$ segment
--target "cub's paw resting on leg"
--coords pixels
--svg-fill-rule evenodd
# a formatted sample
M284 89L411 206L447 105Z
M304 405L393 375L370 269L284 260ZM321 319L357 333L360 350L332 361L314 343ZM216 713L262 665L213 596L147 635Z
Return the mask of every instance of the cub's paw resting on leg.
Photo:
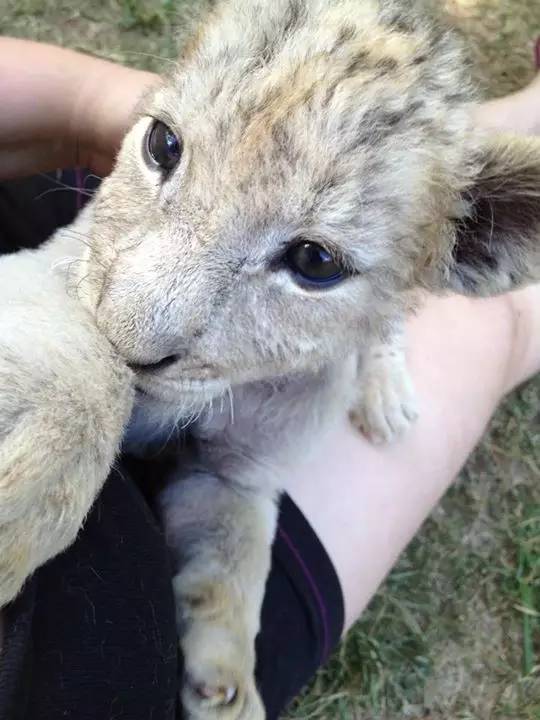
M255 639L259 629L259 617L269 565L276 510L273 500L238 488L205 472L187 472L184 467L181 478L175 479L160 496L160 503L168 544L171 548L177 571L174 582L180 643L184 658L184 680L181 693L185 711L189 720L262 720L266 715L255 684Z
M243 613L243 600L237 596L231 580L205 574L198 578L180 573L174 583L176 601L180 612L182 630L180 640L185 662L182 702L189 719L200 720L213 718L227 720L256 720L264 718L264 710L254 681L255 653L254 645L255 637L246 625Z
M362 359L359 375L359 387L357 400L350 411L351 422L374 444L389 443L401 437L418 417L415 393L407 367L404 349L399 343L381 344L371 347Z

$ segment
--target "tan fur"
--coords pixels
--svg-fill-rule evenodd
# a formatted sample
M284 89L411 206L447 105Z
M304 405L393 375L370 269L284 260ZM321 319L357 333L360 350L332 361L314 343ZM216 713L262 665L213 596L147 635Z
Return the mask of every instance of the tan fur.
M417 289L483 295L503 291L539 278L540 143L512 138L487 139L471 125L473 95L457 39L431 22L415 2L389 0L229 0L218 5L175 70L142 104L139 118L125 140L112 175L104 181L93 203L72 229L60 233L43 251L0 260L0 308L17 299L0 318L0 468L0 604L14 596L27 574L71 541L113 460L132 401L132 381L138 390L127 439L141 453L146 442L167 440L176 454L175 438L188 423L195 442L192 456L179 455L160 500L166 532L176 560L174 587L177 600L180 640L187 660L183 696L190 718L257 719L264 713L253 680L254 648L275 520L275 500L290 464L347 412L375 440L389 440L404 432L417 413L404 359L402 317L414 307ZM300 286L282 260L287 247L300 237L322 244L346 266L351 276L332 288L311 291ZM144 159L145 136L155 117L164 122L185 141L183 159L167 179ZM150 366L171 355L175 360L160 371ZM125 365L139 366L134 378Z
M73 542L89 508L107 476L132 407L131 373L115 354L107 340L97 332L91 317L66 290L64 273L54 270L54 262L63 256L72 241L67 232L58 234L53 243L36 252L27 251L1 259L0 365L0 608L18 593L25 579L39 566Z

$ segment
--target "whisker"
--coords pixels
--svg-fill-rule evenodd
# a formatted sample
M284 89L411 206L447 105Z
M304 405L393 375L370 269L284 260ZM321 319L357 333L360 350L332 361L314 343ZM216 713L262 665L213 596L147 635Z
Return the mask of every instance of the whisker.
M53 271L67 266L68 267L75 262L81 262L80 258L65 257L54 262L51 266L51 268Z
M122 52L125 55L130 55L138 57L147 57L153 59L162 61L167 62L172 65L177 65L177 61L172 58L155 54L144 52L138 51L126 50Z
M92 256L92 262L98 265L103 271L107 277L110 271L110 267L101 260L97 254L93 253ZM85 261L85 258L81 257L74 257L71 259L75 262L79 262L81 263ZM85 246L91 250L92 246L90 243L82 241Z
M39 173L39 176L49 180L59 186L58 190L62 188L80 192L81 194L85 194L89 196L95 194L96 190L91 190L85 187L72 186L60 180L58 177L52 178L48 175L44 173ZM91 175L87 175L85 180L91 177L100 180L99 176Z
M51 188L43 192L35 197L34 200L40 200L52 193L61 192L67 192L69 191L78 193L88 197L93 197L93 191L88 191L74 187L67 186L61 187Z
M89 243L89 239L87 235L82 233L81 232L74 229L70 226L65 226L67 227L62 228L62 233L69 233L74 237L80 239L84 242Z
M88 173L85 177L85 182L90 179L97 180L95 181L101 182L104 178L93 173ZM92 191L93 193L97 192L97 188L93 190Z
M231 424L234 424L235 420L234 405L234 397L232 388L229 384L226 390L226 391L230 406L230 420Z
M59 231L67 236L71 235L76 240L81 242L86 247L91 250L94 248L94 244L86 235L67 226ZM98 264L106 274L110 272L110 267L102 261L97 253L92 253L92 261ZM82 261L81 257L78 261Z
M73 290L75 290L76 295L79 296L79 292L82 285L90 276L90 272L88 272L78 280L77 284L72 287Z
M155 453L158 454L165 450L167 446L171 440L178 432L177 421L172 421L168 435L164 438L163 442L159 448Z

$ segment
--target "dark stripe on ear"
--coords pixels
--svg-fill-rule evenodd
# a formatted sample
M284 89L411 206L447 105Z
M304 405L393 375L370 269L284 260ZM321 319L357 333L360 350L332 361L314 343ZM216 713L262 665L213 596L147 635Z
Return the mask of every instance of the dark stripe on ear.
M488 295L522 285L538 275L540 235L540 142L509 138L499 141L487 148L474 183L463 196L466 211L462 217L455 221L455 244L453 248L451 272L457 288L472 294Z

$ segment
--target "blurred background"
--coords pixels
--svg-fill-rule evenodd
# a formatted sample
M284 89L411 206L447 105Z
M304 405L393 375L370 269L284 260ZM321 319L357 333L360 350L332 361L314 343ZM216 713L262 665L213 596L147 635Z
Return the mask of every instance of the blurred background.
M289 712L291 717L358 720L492 720L540 720L540 377L510 396L493 420L490 429L453 488L423 528L357 626L349 634L329 664ZM57 43L130 65L159 71L169 64L197 16L213 3L207 0L0 0L0 33ZM533 45L540 32L540 0L427 0L437 13L443 9L449 20L466 38L474 75L487 96L503 95L524 85L534 75Z

